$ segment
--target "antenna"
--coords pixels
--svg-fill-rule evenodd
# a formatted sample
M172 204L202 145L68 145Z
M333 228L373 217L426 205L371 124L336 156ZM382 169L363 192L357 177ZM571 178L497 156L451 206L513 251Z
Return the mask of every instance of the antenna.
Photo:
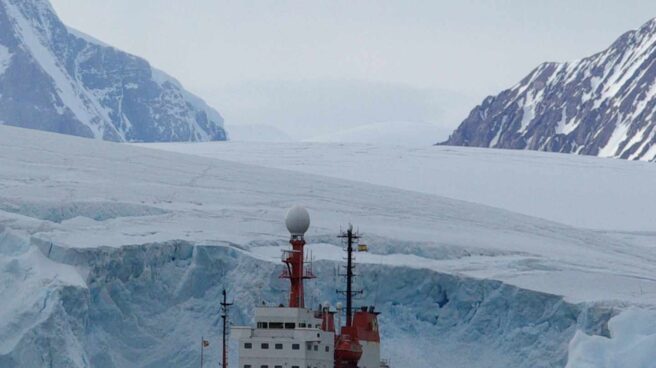
M229 309L234 303L227 303L227 294L224 288L222 292L223 299L220 304L222 313L221 317L223 321L223 328L222 335L223 339L222 344L223 348L222 357L222 368L228 368L227 339L227 335L228 315Z
M338 292L344 294L346 297L346 326L352 326L352 318L353 308L352 301L354 296L363 293L363 290L353 290L353 280L356 276L354 273L355 266L353 260L353 246L354 240L358 240L361 238L356 231L354 234L353 227L350 223L346 232L342 232L338 237L347 241L347 256L346 275L342 275L346 277L346 290L342 291L338 290Z

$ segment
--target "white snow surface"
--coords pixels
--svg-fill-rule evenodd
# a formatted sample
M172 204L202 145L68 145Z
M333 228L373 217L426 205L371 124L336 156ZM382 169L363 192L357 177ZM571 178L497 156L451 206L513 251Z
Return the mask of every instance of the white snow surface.
M52 292L62 293L64 301L71 299L70 294L87 287L84 267L63 265L50 260L36 244L56 246L55 252L99 249L103 254L130 244L144 244L179 239L220 249L228 244L243 255L278 265L281 245L288 239L283 219L286 208L301 203L309 209L313 223L307 235L309 250L317 260L343 260L334 233L350 221L362 229L373 252L357 256L360 265L407 267L406 274L419 269L483 280L497 280L513 287L563 296L570 303L609 305L620 310L626 306L656 307L656 280L653 275L656 250L647 239L653 239L653 233L612 233L579 228L484 205L447 198L440 195L340 179L303 172L278 169L119 144L0 126L0 238L0 251L0 355L31 344L16 344L51 330L83 334L84 327L71 304L50 302ZM494 366L503 366L503 352L479 351L479 357L452 352L467 350L469 346L443 343L434 347L450 354L443 357L455 367L473 367L471 359L494 358ZM386 324L391 342L389 352L422 368L430 366L430 362L404 348L409 346L398 324ZM70 367L88 367L85 349L74 345L80 337L62 337ZM167 320L173 332L192 334L196 319ZM584 359L588 350L576 350L587 337L579 334L572 344L572 357ZM228 144L220 147L232 148L244 156L262 154L248 146ZM258 280L269 271L259 266L238 280ZM508 330L510 334L530 334L550 323ZM405 310L399 315L382 314L398 321L418 319ZM177 285L181 288L193 279L193 267L204 267L196 263ZM197 304L185 305L185 316L199 316ZM158 343L174 347L177 334L164 336ZM44 321L50 310L72 318ZM515 166L534 167L537 155L527 163L516 157ZM113 340L102 331L90 336L103 342ZM105 299L109 309L119 294L96 296ZM112 356L120 367L130 366L125 357ZM96 275L96 282L112 282L111 275ZM449 180L448 176L435 179L425 170L424 180ZM372 163L365 175L384 169ZM466 150L449 150L450 154L467 156ZM582 158L564 155L576 166ZM155 356L146 358L152 367L158 366ZM296 152L298 161L309 160L302 152ZM73 291L59 288L64 285L73 286ZM462 300L467 305L476 305L476 301ZM445 314L440 319L459 318ZM514 339L512 335L502 335L503 339ZM200 257L194 249L192 259ZM509 291L517 298L523 294ZM66 307L66 313L54 311ZM608 365L626 368L632 365ZM396 175L393 168L387 175ZM18 298L12 297L19 288Z
M577 227L625 231L656 231L656 223L650 215L656 196L653 186L656 181L656 172L652 164L643 162L629 162L593 157L573 157L565 154L441 146L397 147L369 144L274 143L258 144L243 142L211 142L195 144L161 143L142 145L147 147L300 172L387 186L400 189L436 195L492 206Z

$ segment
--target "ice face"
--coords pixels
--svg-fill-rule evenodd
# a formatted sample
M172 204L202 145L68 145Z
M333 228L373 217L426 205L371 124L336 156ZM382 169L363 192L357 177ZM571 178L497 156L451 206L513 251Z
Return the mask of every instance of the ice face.
M3 367L42 366L49 364L56 366L105 368L194 366L198 364L197 341L202 335L218 346L220 327L217 305L224 286L235 302L230 321L237 325L253 323L253 307L264 301L270 304L284 303L286 283L278 278L281 265L252 257L233 246L196 246L182 241L111 248L70 249L57 247L45 242L29 241L16 250L0 257L3 283L1 310L13 312L2 319L5 327L0 334L0 362ZM567 304L561 297L524 290L491 280L479 280L412 268L369 264L359 266L360 284L367 292L358 303L363 305L376 304L383 338L383 356L421 368L433 367L437 360L450 367L563 367L566 361L568 342L579 328L592 336L602 334L612 312L607 307ZM307 304L319 306L320 301L336 301L335 261L319 261L313 266L318 278L308 286ZM15 248L20 238L4 233L1 249ZM220 353L215 349L208 352L209 362L216 362ZM30 298L8 298L17 289ZM37 259L40 273L30 272ZM232 350L231 360L237 359Z
M653 367L655 356L653 349L656 343L656 311L635 308L631 308L611 319L608 325L610 336L595 336L579 331L570 343L567 368L628 367Z

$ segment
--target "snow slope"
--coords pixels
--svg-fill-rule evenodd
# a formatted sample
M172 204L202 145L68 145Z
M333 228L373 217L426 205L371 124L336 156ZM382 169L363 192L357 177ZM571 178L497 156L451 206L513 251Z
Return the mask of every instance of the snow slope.
M370 144L325 144L307 143L279 144L275 143L259 144L231 142L188 144L149 144L143 146L166 150L333 177L381 185L479 203L574 226L607 230L656 232L656 224L650 216L656 196L653 186L656 181L656 173L652 164L548 153L454 147L388 147ZM640 235L622 234L622 237L642 236L645 244L656 244L654 234L644 233Z
M280 251L288 239L282 219L285 209L298 202L308 206L314 222L308 236L319 279L309 286L311 301L335 300L335 266L342 261L335 233L350 220L364 231L373 253L358 256L362 284L369 291L362 302L379 305L387 356L417 368L432 367L437 360L450 367L565 367L569 343L579 329L589 336L607 336L606 322L628 305L656 306L656 280L652 278L656 249L602 233L568 226L491 207L399 189L296 172L0 126L0 287L0 308L4 334L0 331L0 367L55 366L103 368L197 366L196 342L201 334L216 339L218 328L216 302L222 286L229 286L237 301L234 323L249 323L254 303L283 301L286 284L278 279ZM23 297L13 298L14 290L24 290Z

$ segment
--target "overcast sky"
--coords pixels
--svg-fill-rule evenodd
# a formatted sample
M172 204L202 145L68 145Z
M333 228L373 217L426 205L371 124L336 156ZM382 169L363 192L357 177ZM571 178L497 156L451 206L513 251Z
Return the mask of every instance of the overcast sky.
M228 124L273 124L298 137L322 134L331 129L388 120L403 120L432 123L451 127L458 124L473 104L512 85L543 61L563 61L581 58L605 48L622 33L638 27L656 14L656 0L464 0L442 1L236 1L204 0L51 0L62 19L69 25L117 47L146 58L155 66L171 74L222 112Z

